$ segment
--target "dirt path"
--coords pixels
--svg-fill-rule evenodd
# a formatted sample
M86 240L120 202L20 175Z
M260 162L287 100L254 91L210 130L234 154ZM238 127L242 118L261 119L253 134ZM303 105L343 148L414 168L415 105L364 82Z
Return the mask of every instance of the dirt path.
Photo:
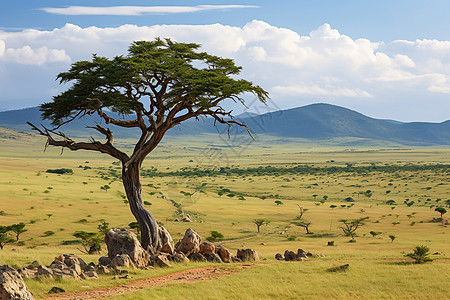
M190 269L172 273L152 278L140 279L118 286L95 289L79 292L57 294L46 297L45 299L59 299L72 300L105 299L109 297L135 291L146 288L163 286L172 283L185 283L203 280L208 280L231 274L234 270L226 266L221 265L217 266L212 266ZM252 265L240 265L241 268L249 267Z

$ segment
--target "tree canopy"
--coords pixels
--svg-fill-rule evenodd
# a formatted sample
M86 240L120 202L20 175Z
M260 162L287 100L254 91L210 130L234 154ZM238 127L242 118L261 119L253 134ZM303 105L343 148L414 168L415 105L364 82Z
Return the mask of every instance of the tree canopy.
M201 45L193 43L177 43L167 39L157 39L153 41L137 41L132 43L127 56L117 56L111 59L93 54L92 61L79 61L73 64L69 71L61 73L57 77L60 83L74 83L71 87L48 102L41 105L42 117L51 120L52 124L58 127L75 119L89 115L98 114L105 123L128 128L140 128L141 137L131 158L112 146L113 132L99 124L92 128L106 136L106 144L93 141L89 143L77 143L60 132L54 130L33 128L49 138L48 143L55 146L61 146L76 150L80 149L93 150L107 153L123 161L130 159L142 159L155 148L167 130L191 117L209 116L219 122L230 126L234 124L246 126L232 119L231 111L227 111L221 106L221 102L227 99L244 104L242 93L250 92L257 96L260 101L265 102L268 98L268 93L260 87L244 79L233 79L241 72L241 67L236 66L232 60L197 51ZM131 119L112 118L110 111L126 115L134 115ZM51 135L59 136L62 140L56 141Z

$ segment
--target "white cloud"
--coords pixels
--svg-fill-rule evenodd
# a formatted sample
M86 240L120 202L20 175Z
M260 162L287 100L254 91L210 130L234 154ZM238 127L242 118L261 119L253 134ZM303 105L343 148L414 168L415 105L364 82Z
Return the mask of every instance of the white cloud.
M202 44L202 50L221 56L233 58L237 64L243 66L242 76L260 85L269 91L279 107L298 106L316 101L328 102L340 105L357 105L360 98L368 111L378 109L384 113L383 117L395 118L396 111L388 110L393 115L386 115L386 103L390 101L410 107L419 106L418 117L425 112L444 118L445 112L450 110L450 102L447 109L431 110L423 99L445 101L450 91L450 42L430 40L376 42L365 39L354 39L325 24L308 34L300 34L289 29L274 26L262 21L252 21L241 27L226 26L221 24L199 25L163 25L147 26L125 25L113 28L88 27L84 28L71 24L48 31L27 29L19 32L0 32L0 68L12 81L28 76L25 66L40 68L39 79L47 91L39 97L48 99L59 88L54 79L58 73L67 70L71 61L90 59L93 52L108 57L125 54L130 43L135 40L151 40L157 37L167 37L180 42L196 42ZM9 92L10 99L24 97L28 91L16 89L0 80L0 90ZM35 92L29 92L29 98L40 99ZM22 68L17 68L17 64L21 64Z
M40 9L48 13L64 15L111 15L132 16L136 16L150 14L163 14L186 13L214 10L224 10L248 8L258 8L258 6L242 5L198 5L196 6L121 6L103 7L81 6L72 6L65 8L53 8L49 7Z
M5 51L6 46L4 41L2 40L0 40L0 57L3 56L3 55Z
M66 54L65 50L61 49L49 49L46 47L42 47L34 49L27 45L18 49L8 48L5 53L4 57L7 59L13 60L21 64L37 65L39 66L43 65L47 63L53 63L57 62L70 63L71 61L70 57Z

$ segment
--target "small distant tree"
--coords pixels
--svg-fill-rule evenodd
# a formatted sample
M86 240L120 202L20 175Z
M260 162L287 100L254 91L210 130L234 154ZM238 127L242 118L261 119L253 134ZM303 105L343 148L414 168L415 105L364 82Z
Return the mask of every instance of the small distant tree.
M140 233L140 227L138 222L132 222L127 225L132 229L136 229L138 236Z
M432 261L432 260L429 256L430 254L429 249L427 246L421 245L422 246L417 246L414 248L412 253L405 254L406 257L409 257L413 259L416 264L423 264L423 263Z
M213 242L217 241L223 238L224 237L223 234L217 231L211 231L210 234L210 236L206 238L208 241Z
M312 234L312 232L310 232L309 227L311 224L311 222L307 221L302 221L298 222L293 222L292 224L296 225L297 226L305 228L307 234Z
M444 207L438 207L434 209L436 210L434 211L438 211L436 212L440 213L441 219L443 216L447 211Z
M47 215L46 213L47 219L47 220L54 214L48 213Z
M312 195L315 200L318 195L316 194L314 194Z
M277 200L273 202L278 206L278 205L282 205L285 203L281 202L283 201Z
M14 224L9 226L10 231L14 232L16 236L16 241L20 240L19 239L19 235L27 231L27 230L23 228L26 226L25 223L21 222L22 223Z
M102 240L98 235L98 234L94 232L78 231L73 234L73 236L82 240L82 244L84 248L85 252L81 250L79 250L87 254L92 254L99 253L101 250L101 244Z
M336 205L330 205L330 208L333 209L337 207Z
M264 225L268 226L267 225L271 222L269 220L261 219L256 219L252 221L254 222L253 223L257 226L257 230L259 234L260 232L260 227Z
M370 231L370 234L373 236L371 237L375 237L374 238L382 233L383 232Z
M15 241L14 239L9 236L8 235L9 230L10 232L10 227L8 226L0 226L0 248L2 251L4 247L7 243L11 243Z
M107 222L103 219L100 219L101 223L97 226L99 233L104 237L110 229L109 227L109 223Z
M105 186L101 186L100 189L105 190L107 192L111 187L108 185L103 185Z
M344 234L347 236L351 236L351 237L353 241L356 234L356 230L362 226L364 225L364 221L368 219L368 217L367 217L362 218L349 220L345 219L338 220L343 224L339 228L343 230Z
M396 238L397 237L393 235L389 235L389 237L391 240L392 243Z
M386 204L390 205L394 205L395 204L395 200L388 200L387 199Z
M325 202L328 198L328 196L326 195L325 196L324 194L323 199Z

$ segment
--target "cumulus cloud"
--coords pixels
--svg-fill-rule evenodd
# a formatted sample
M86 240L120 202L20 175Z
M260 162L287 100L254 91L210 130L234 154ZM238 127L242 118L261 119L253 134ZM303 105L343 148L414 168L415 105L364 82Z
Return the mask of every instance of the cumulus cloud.
M241 5L198 5L196 6L121 6L103 7L81 6L71 6L64 8L54 8L50 7L40 9L48 13L64 15L111 15L136 16L150 14L164 14L185 13L189 13L212 10L224 10L248 8L256 8L259 6Z
M37 65L40 66L44 64L57 62L70 63L71 61L70 57L66 54L65 50L61 49L50 49L46 47L42 47L34 49L27 45L18 49L8 48L5 53L5 59L13 60L21 64Z
M2 40L0 40L0 57L3 56L4 52L5 52L5 48L6 46L4 41Z
M296 106L318 101L334 103L340 105L355 105L361 110L385 110L386 103L390 101L407 106L414 102L418 106L425 105L423 99L445 99L450 92L450 41L425 40L407 41L400 40L387 43L365 39L353 39L327 24L324 24L308 34L300 34L289 29L273 26L265 22L255 20L241 27L228 26L220 24L202 25L163 25L147 26L125 25L113 28L88 27L84 28L71 24L48 31L30 29L17 32L0 32L0 67L19 77L15 64L44 67L41 80L48 80L48 96L58 87L54 81L56 74L67 69L71 61L90 59L92 53L108 57L125 54L130 43L135 40L151 40L157 37L167 37L180 42L196 42L202 44L202 50L218 55L233 58L237 64L243 66L242 76L264 87L281 108ZM444 118L445 109L433 112ZM391 115L382 116L395 118L395 112L390 110ZM10 86L0 86L1 90L8 90ZM358 107L358 103L371 106Z

